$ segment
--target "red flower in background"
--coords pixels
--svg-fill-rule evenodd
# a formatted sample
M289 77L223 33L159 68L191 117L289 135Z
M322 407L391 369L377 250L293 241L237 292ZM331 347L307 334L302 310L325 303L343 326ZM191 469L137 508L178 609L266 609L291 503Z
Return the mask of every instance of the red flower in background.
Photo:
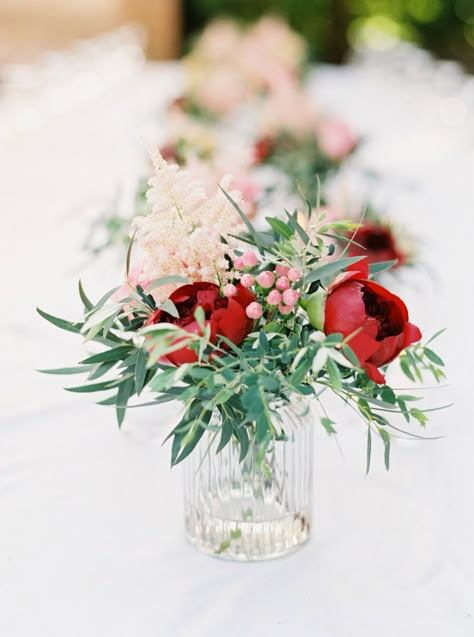
M351 244L351 256L366 256L368 264L379 262L396 260L397 264L393 267L398 267L402 265L406 262L406 255L399 250L392 232L388 226L382 224L371 222L365 222L357 231L354 239L361 247Z
M271 136L267 136L259 139L255 142L254 147L254 163L258 164L264 161L272 154L275 146L275 141Z
M161 147L159 151L164 160L170 163L170 162L179 163L177 154L176 147L173 145L168 144Z
M251 331L254 323L246 316L245 307L256 300L252 292L237 284L237 294L231 298L221 297L219 286L206 282L199 282L182 286L173 292L169 298L175 305L179 314L178 319L159 309L152 313L145 324L170 323L178 326L191 333L201 333L201 329L194 315L197 308L201 307L205 314L205 325L210 325L211 331L210 341L216 343L219 336L224 336L238 346ZM176 366L186 363L196 362L198 358L196 352L185 347L170 353L166 357L167 361Z
M187 106L186 102L186 98L183 96L179 96L172 100L168 106L168 110L170 111L174 110L181 111L185 111Z
M407 308L402 300L380 285L368 279L369 272L367 260L363 259L349 268L335 279L329 288L325 306L324 330L325 334L342 333L345 338L354 333L356 334L347 342L372 381L382 384L386 380L378 368L391 362L404 348L421 339L420 329L409 322Z

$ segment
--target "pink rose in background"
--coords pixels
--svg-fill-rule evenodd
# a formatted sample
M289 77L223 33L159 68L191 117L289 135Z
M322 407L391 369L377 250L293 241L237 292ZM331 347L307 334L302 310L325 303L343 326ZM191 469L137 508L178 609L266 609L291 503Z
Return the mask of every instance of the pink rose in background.
M296 85L296 75L276 60L269 58L265 50L262 50L262 43L256 39L247 39L245 45L240 51L238 63L243 72L254 90L259 91L263 90L272 92L285 89L293 89Z
M214 67L207 72L205 77L195 84L192 93L193 99L202 107L220 116L224 116L240 105L246 100L248 92L248 84L246 80L235 67L222 65Z
M322 122L317 129L317 135L319 146L328 157L337 161L344 159L348 155L357 147L357 139L347 124L341 120L335 119L330 119Z
M116 291L111 297L111 302L119 302L126 298L130 296L131 288L135 289L137 285L141 285L144 289L151 281L143 281L142 278L143 274L142 267L137 265L135 265L130 268L126 282L118 289Z
M306 46L302 37L290 28L284 20L276 16L272 16L268 15L263 17L254 24L248 31L245 39L243 43L245 47L253 44L260 52L260 58L264 58L277 64L291 75L296 76L306 56Z
M130 268L127 279L123 285L117 289L115 293L111 296L110 301L114 303L118 303L130 296L132 292L136 291L137 285L140 285L145 291L147 287L152 281L144 277L142 266L135 265ZM152 291L151 294L156 302L160 302L164 299L160 298L160 294L164 293L166 296L177 286L173 285L169 285ZM136 301L132 300L124 308L124 310L131 312L137 307Z
M236 52L241 45L242 39L242 34L234 21L226 19L218 19L209 23L203 32L194 49L194 55L200 56L209 61L215 61L222 62L223 58L229 58L232 60L235 56Z
M281 131L287 131L298 137L302 138L309 133L313 133L318 123L319 116L310 97L300 88L285 86L287 87L280 87L279 90L269 96L262 110L261 115L259 137L273 137Z
M233 188L241 192L244 201L243 212L250 218L256 217L257 209L257 199L261 196L263 189L260 183L248 172L242 172L233 176L232 183Z

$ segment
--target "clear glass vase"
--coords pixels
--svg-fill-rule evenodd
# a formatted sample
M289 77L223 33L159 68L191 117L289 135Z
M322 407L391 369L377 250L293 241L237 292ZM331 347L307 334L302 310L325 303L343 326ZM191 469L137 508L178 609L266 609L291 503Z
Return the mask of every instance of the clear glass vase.
M240 447L233 439L220 453L216 454L220 436L211 431L205 433L195 450L185 461L185 522L188 539L200 550L224 559L247 561L271 559L285 555L303 545L309 538L311 522L313 443L313 422L309 400L295 400L291 404L278 407L279 425L284 431L286 439L273 441L264 448L252 443L244 460L239 462Z

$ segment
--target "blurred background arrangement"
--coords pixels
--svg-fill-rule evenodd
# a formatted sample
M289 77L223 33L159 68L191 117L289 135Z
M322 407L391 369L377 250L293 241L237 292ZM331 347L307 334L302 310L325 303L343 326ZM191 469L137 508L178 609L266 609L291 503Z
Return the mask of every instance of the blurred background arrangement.
M474 68L474 6L471 0L454 0L450 2L438 0L330 0L184 0L185 31L191 33L202 26L208 19L220 13L245 20L254 20L270 10L283 16L293 28L304 35L309 44L312 59L332 63L339 63L346 60L350 49L370 48L378 50L388 49L398 41L409 41L429 50L444 58L458 59L469 68Z
M400 0L396 2L389 0L99 0L85 0L79 3L69 0L0 0L0 63L29 61L42 51L63 48L72 41L92 37L132 21L143 26L148 42L147 54L153 59L173 58L189 48L193 38L210 19L223 16L250 22L269 12L281 16L307 39L312 60L339 64L345 60L352 49L365 48L385 51L400 41L407 41L431 51L440 58L457 60L467 69L474 69L474 5L471 0Z

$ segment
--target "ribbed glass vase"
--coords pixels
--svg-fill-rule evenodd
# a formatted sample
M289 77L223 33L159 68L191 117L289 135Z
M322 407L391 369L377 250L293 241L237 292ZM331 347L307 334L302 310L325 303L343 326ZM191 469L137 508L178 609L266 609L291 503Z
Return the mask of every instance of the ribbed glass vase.
M300 547L309 538L311 522L313 443L313 420L308 400L295 400L289 405L275 407L279 414L279 425L285 432L286 440L271 441L265 448L252 443L244 460L239 462L239 445L233 440L220 452L216 454L219 438L211 431L205 433L195 450L185 461L185 522L188 539L200 550L224 559L247 561L264 560L282 556ZM213 424L218 424L218 416L216 412Z

